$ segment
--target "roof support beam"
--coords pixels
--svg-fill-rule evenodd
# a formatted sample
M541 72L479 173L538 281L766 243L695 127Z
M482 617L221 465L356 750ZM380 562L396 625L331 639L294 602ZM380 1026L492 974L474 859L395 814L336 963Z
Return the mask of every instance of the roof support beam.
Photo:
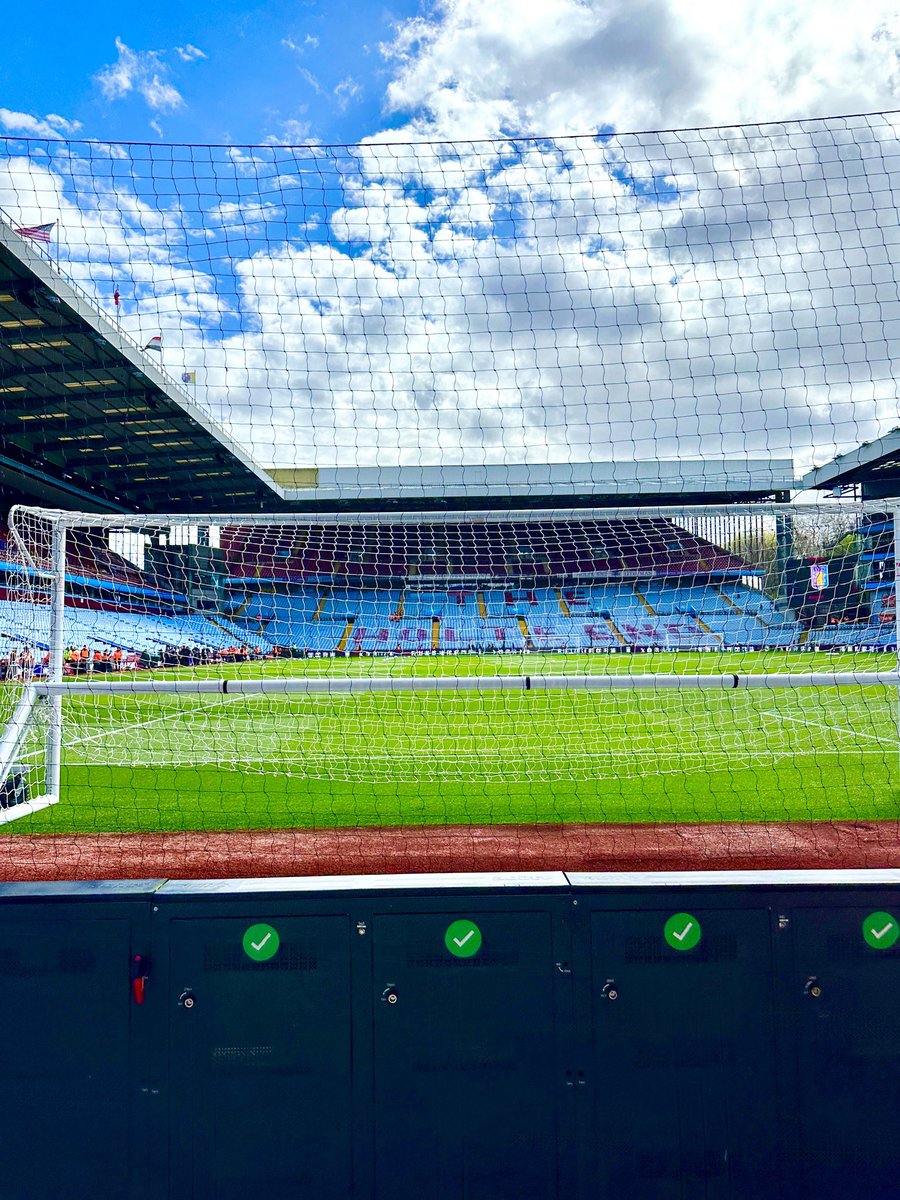
M27 326L9 329L0 328L0 348L5 347L12 343L26 342L31 343L54 340L60 337L68 338L85 332L77 325L63 325L57 326L45 323L38 326Z

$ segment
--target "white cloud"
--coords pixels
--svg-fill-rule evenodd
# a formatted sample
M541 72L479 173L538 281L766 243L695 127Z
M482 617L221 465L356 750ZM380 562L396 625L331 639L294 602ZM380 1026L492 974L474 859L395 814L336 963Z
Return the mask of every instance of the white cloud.
M312 136L310 122L296 118L291 118L280 122L278 135L270 134L263 139L265 144L272 145L306 145L314 143L318 140Z
M171 112L182 106L184 102L181 94L168 78L168 68L159 51L134 51L117 36L115 42L118 55L117 61L103 68L95 77L104 96L110 100L120 99L136 91L154 112Z
M900 25L892 0L862 0L851 6L840 0L758 0L753 4L724 5L714 0L492 0L440 0L430 15L400 23L393 42L381 48L396 73L385 96L389 110L411 114L407 134L464 137L492 136L502 132L553 134L587 131L606 124L621 129L668 128L698 124L785 119L890 108L897 102Z
M281 45L287 49L295 53L301 54L305 53L307 49L316 49L319 44L319 39L311 34L307 33L304 38L302 43L299 43L289 36L281 39Z
M717 7L674 0L494 0L446 0L429 15L402 24L387 54L394 73L387 100L408 122L352 148L308 146L308 126L296 116L281 127L291 145L204 152L201 174L180 173L178 202L159 206L173 179L164 153L112 182L60 159L18 166L0 204L25 222L58 208L69 267L86 286L103 293L109 279L129 279L125 319L134 333L164 331L167 362L205 365L197 398L261 461L270 465L516 463L691 456L790 454L804 467L896 424L896 379L900 371L900 236L894 197L900 193L900 120L894 117L637 136L594 137L597 128L662 127L888 107L899 84L900 23L878 2ZM316 93L346 104L360 85L348 78L329 94L315 75L299 70ZM138 89L137 68L122 50L114 88ZM157 55L144 78L166 80ZM514 130L518 141L475 141ZM419 136L434 144L397 145Z
M57 114L47 114L43 119L32 114L0 108L0 126L13 133L20 133L27 137L56 138L70 136L80 131L82 127L80 122L67 119Z
M321 96L325 94L324 90L316 76L306 68L298 68L299 72L301 76L313 90L316 94Z
M242 202L222 201L206 211L207 219L225 229L240 230L274 221L284 221L284 208L271 202L261 203L256 200L246 200Z
M204 364L197 398L261 461L270 465L506 463L789 453L803 466L884 431L896 422L896 377L900 369L900 239L892 198L900 189L900 120L861 121L640 138L581 138L442 146L273 147L205 153L202 176L180 173L178 199L161 208L157 197L171 187L171 160L164 152L132 169L117 158L115 181L78 158L16 159L0 185L0 206L25 224L59 216L62 251L79 283L108 300L113 280L121 286L124 327L138 337L162 330L167 365Z
M176 52L184 62L192 62L201 59L207 58L207 55L200 49L191 43L187 43L184 47L175 47Z
M345 111L352 101L358 97L362 93L362 88L359 82L348 76L334 87L333 93L337 100L339 111Z
M82 130L82 124L80 121L67 119L58 114L52 113L46 115L45 121L53 128L68 136L75 134Z

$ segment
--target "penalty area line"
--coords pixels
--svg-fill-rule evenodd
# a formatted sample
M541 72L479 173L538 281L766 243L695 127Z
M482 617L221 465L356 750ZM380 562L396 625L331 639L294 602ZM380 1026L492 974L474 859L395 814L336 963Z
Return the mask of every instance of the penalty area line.
M794 717L783 714L776 710L765 710L760 714L764 717L778 717L779 720L792 722L829 731L843 732L855 738L860 738L877 742L879 744L889 748L896 745L895 740L877 735L869 734L842 726L813 721L807 718Z
M111 726L101 731L84 736L73 738L65 744L70 747L80 746L93 741L130 734L136 730L145 728L161 722L171 722L181 716L191 718L195 717L195 712L187 710L175 711L143 721ZM210 707L220 706L241 698L239 694L227 694L210 702Z

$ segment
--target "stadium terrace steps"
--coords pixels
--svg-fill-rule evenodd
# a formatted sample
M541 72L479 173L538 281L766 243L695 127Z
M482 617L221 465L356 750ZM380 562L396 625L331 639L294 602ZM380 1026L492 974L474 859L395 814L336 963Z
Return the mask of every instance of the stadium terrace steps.
M523 616L519 616L517 619L518 626L522 633L526 650L533 650L534 648L529 630L528 624Z
M345 649L349 640L355 623L353 619L349 619L338 643L336 647L336 652L343 652Z
M741 615L745 615L745 610L743 609L731 598L727 594L721 587L714 586L713 589L717 594L721 596L725 603Z
M625 638L620 630L619 630L611 617L604 617L603 619L611 632L618 642L623 646L627 644Z
M602 569L623 575L640 572L651 579L662 563L681 574L747 570L745 563L737 556L663 518L622 519L602 518L571 522L550 519L525 522L499 520L482 524L430 522L353 526L337 523L312 527L299 542L293 536L290 545L279 530L226 525L221 532L222 553L232 575L239 578L247 563L271 562L272 577L291 583L316 575L364 580L374 578L421 579L425 546L429 571L452 574L464 569L504 586L508 576L507 562L517 560L536 583L549 575L560 577L598 569L598 547L602 547Z
M699 628L705 633L710 635L721 643L724 641L723 635L715 632L697 615L694 619Z
M641 592L637 587L634 588L634 594L650 615L655 616L657 615L656 611L652 606L647 598Z

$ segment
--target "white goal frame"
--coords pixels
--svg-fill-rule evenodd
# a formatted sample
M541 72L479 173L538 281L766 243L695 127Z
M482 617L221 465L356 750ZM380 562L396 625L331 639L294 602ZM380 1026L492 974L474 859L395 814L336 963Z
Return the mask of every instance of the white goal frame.
M900 510L896 501L857 503L835 501L825 504L753 504L664 507L391 512L230 514L93 514L16 505L10 513L9 528L20 562L32 576L42 578L50 599L50 650L46 677L26 681L13 713L0 735L0 786L7 780L38 706L44 706L47 726L44 786L37 797L0 810L0 825L58 803L63 749L63 708L66 696L82 695L197 694L239 695L551 691L696 690L717 691L849 687L900 689L900 604L895 603L896 667L889 670L821 670L800 672L718 673L513 674L382 677L285 677L266 679L199 679L161 680L150 677L103 679L65 679L63 673L65 641L66 557L67 530L76 529L143 532L150 528L196 526L274 527L292 525L329 525L505 523L540 521L636 520L658 518L674 520L768 515L786 518L845 515L888 514L893 523L895 596L900 594ZM20 530L22 520L45 521L51 528L49 563L34 561ZM900 749L900 694L898 690L898 753Z

